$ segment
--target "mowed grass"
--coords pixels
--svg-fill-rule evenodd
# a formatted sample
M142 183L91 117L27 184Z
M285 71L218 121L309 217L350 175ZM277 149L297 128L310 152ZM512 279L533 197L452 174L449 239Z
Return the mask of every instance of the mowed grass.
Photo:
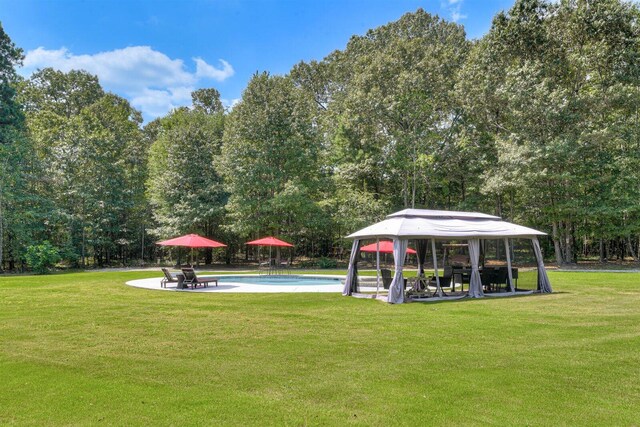
M549 273L556 294L521 297L395 305L331 294L223 294L151 291L124 286L126 280L160 275L148 272L82 273L0 278L0 425L484 425L638 425L640 421L640 273ZM536 273L521 273L521 282L534 282Z

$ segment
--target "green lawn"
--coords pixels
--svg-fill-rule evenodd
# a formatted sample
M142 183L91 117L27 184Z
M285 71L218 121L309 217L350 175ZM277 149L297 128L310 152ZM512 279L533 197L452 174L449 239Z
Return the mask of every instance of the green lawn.
M126 280L149 277L149 272L122 273L76 273L45 276L0 277L0 425L79 425L96 424L139 425L482 425L638 425L640 421L640 273L549 273L556 294L522 297L395 305L331 294L223 294L151 291L124 286ZM520 273L525 282L533 282L536 273Z

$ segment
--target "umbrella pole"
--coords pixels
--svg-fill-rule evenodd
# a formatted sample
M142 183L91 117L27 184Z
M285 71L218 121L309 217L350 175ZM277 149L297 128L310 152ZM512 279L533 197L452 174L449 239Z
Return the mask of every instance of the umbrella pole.
M269 245L269 274L273 273L272 272L272 266L271 249L271 245Z
M376 267L377 273L376 298L377 298L379 294L380 280L380 260L379 241L379 237L376 241Z

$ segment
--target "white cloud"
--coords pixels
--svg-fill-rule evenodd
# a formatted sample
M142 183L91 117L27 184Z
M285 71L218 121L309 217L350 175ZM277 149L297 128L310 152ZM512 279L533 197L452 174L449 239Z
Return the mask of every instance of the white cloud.
M190 94L202 80L212 79L221 82L234 75L233 67L228 62L221 59L222 69L216 68L200 58L194 58L196 72L190 72L181 59L172 59L163 53L155 50L148 46L135 46L89 55L75 55L64 48L53 50L40 47L27 53L20 73L26 77L38 68L50 67L66 72L75 69L82 69L98 76L103 87L128 98L134 107L139 108L147 118L154 118L165 114L172 108L190 103Z
M467 15L461 13L461 10L464 0L446 0L441 3L441 7L446 10L449 14L452 21L457 23L459 21L467 18Z
M467 19L467 15L466 14L462 14L458 11L454 10L455 11L451 11L451 20L456 23L463 19Z
M200 58L192 58L196 63L196 76L203 78L211 78L217 81L223 81L232 76L235 72L233 68L226 60L220 59L219 60L222 65L222 69L215 68L215 67L208 64Z
M195 89L192 87L177 87L179 88L161 89L157 89L145 88L129 98L132 105L144 112L145 115L151 118L159 117L164 115L172 109L182 105L186 105L190 104L191 98L190 94Z
M236 98L229 100L230 99L221 98L221 102L226 109L231 110L241 101L241 98Z

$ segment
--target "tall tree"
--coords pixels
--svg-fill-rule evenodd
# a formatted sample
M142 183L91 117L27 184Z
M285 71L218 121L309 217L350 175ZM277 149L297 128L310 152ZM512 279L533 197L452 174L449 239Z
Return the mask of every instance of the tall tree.
M218 234L223 215L223 208L226 202L226 194L222 187L221 179L213 165L214 160L220 153L224 128L225 116L216 89L197 91L193 93L194 106L192 110L185 108L178 109L156 122L150 123L147 128L154 127L148 131L156 136L150 151L149 176L147 183L147 193L153 208L153 215L157 225L153 231L156 236L164 238L190 232L202 233L209 236Z
M426 194L420 192L431 185L434 156L452 144L453 128L458 124L459 114L453 94L456 74L464 62L469 45L462 27L431 15L420 9L413 13L406 14L397 21L369 31L364 37L353 36L344 51L336 52L326 59L335 65L336 91L331 95L332 103L329 109L339 115L334 133L338 146L348 143L354 146L373 165L370 174L374 192L386 191L393 205L411 207L427 200Z
M0 24L0 271L2 271L5 259L5 249L15 249L25 229L24 225L28 224L28 214L21 223L16 209L27 196L25 183L28 161L30 153L28 142L24 130L24 116L20 105L16 98L15 86L19 79L14 68L22 63L23 55L22 50L15 45ZM20 255L14 253L11 257L12 263Z
M16 101L16 96L15 85L18 80L18 76L14 67L21 65L23 58L23 51L15 45L5 32L0 22L0 144L7 144L14 141L15 132L21 128L24 120L20 104Z
M224 109L223 105L220 99L220 93L214 88L203 88L195 91L191 94L193 107L196 110L210 115L223 113Z
M624 180L638 181L630 165L637 165L637 127L633 118L637 104L639 31L636 24L638 11L635 6L615 0L547 2L540 0L518 0L509 12L497 15L487 36L475 45L459 81L459 92L480 140L486 142L483 152L486 167L484 176L485 192L496 196L499 208L505 199L518 203L528 220L552 230L557 263L575 262L577 234L587 237L591 225L613 238L617 231L606 232L602 225L621 223L620 210L634 218L638 209L630 202L638 190L638 185L625 185Z
M146 149L139 127L141 116L126 100L111 94L105 94L96 77L83 71L62 72L50 69L37 71L21 88L21 98L26 106L29 129L47 178L38 187L39 192L52 202L54 207L47 223L49 239L64 250L67 261L84 263L87 256L92 255L98 264L108 263L115 258L123 258L131 249L131 243L138 240L141 216L138 212L144 204L144 178L146 174Z
M315 105L308 93L296 87L291 78L260 73L253 76L243 94L242 101L234 107L227 120L221 156L217 164L224 178L230 197L227 207L231 229L242 236L256 236L260 234L281 234L291 238L325 235L327 217L319 203L319 194L323 175L319 162L321 146L318 130L313 121Z

